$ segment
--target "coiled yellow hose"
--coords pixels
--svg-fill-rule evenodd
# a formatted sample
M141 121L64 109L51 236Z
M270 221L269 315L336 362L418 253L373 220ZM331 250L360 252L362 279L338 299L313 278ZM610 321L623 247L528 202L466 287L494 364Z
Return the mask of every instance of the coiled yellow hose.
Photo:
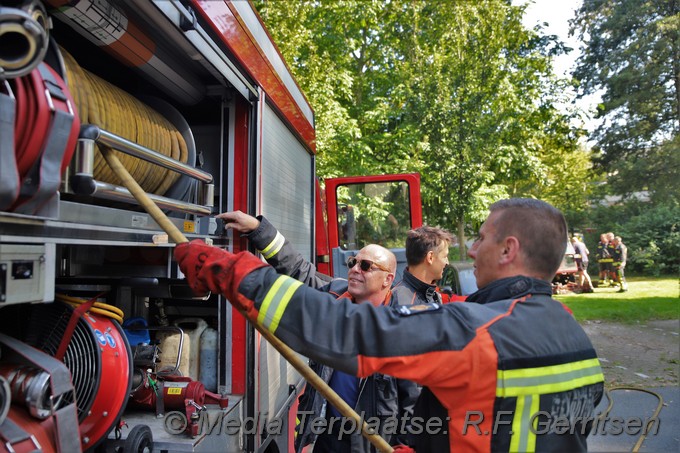
M662 396L658 393L650 390L624 386L616 386L609 389L605 389L605 395L608 400L608 404L606 409L599 417L600 420L606 420L614 405L614 401L611 395L610 391L622 390L637 391L650 394L658 399L658 403L652 417L648 422L648 423L654 420L658 420L657 418L663 407L664 402ZM632 450L633 453L637 453L640 449L647 436L650 427L649 424L643 427L641 434Z
M79 115L83 124L93 124L119 136L184 163L188 160L188 148L181 133L162 115L131 95L97 76L83 69L69 53L61 49L66 68L67 82L76 103ZM141 159L117 151L113 151L124 166L146 192L162 195L169 189L178 178L179 174ZM93 176L97 180L119 185L122 183L105 162L97 144L95 156Z
M120 309L112 305L100 302L94 302L93 306L88 310L94 313L111 318L122 324L124 317L124 312ZM76 307L88 301L88 300L62 294L56 294L55 299L62 302L67 303L73 307Z

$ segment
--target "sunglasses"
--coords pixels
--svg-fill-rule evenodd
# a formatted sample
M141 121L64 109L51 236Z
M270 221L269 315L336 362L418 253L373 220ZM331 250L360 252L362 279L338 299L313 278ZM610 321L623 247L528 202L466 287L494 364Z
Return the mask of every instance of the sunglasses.
M349 270L355 267L358 262L360 268L363 272L367 272L373 268L373 266L381 270L390 273L392 272L386 267L378 263L372 262L374 261L364 259L362 260L357 260L356 257L350 257L347 261L347 266Z

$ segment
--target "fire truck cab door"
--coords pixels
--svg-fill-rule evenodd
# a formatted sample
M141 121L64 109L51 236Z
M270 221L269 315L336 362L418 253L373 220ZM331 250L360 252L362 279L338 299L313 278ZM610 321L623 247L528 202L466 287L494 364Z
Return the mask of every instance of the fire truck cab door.
M408 230L422 226L422 216L420 186L420 174L405 174L333 178L325 180L326 207L328 216L328 237L331 253L331 271L334 277L347 277L348 270L345 264L348 257L352 256L365 246L372 243L380 244L394 252L399 262L395 281L399 281L406 264L404 246Z

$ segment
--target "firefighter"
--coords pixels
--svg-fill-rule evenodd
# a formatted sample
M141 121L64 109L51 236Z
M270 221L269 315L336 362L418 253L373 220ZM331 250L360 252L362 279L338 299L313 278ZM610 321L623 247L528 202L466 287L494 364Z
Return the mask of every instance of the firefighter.
M392 296L398 305L417 305L421 304L451 302L451 296L441 295L436 284L443 276L444 269L448 262L449 245L453 239L451 233L442 228L427 226L422 226L408 232L405 244L405 252L408 268L404 270L402 280L394 285L392 289ZM443 422L447 415L443 410L436 414L429 413L434 396L426 389L424 394L420 394L413 412L413 417L421 417L425 414L436 416ZM412 434L405 439L401 438L402 442L419 445L427 451L433 451L429 447L436 436L424 433L420 435ZM457 296L457 300L463 300Z
M448 414L446 426L438 427L426 418L419 428L444 434L447 443L431 451L587 451L586 438L593 424L595 408L603 395L603 376L596 353L585 332L562 304L552 299L551 281L562 260L567 229L562 213L548 204L534 199L508 199L492 204L489 215L468 255L474 259L478 291L468 297L468 303L419 305L394 307L352 303L348 298L334 301L331 295L300 284L280 274L247 251L235 255L197 241L178 245L174 254L191 287L198 292L210 291L222 293L250 319L268 329L298 352L350 374L365 377L377 372L415 381L428 388Z
M442 303L442 296L437 290L436 282L442 278L444 270L448 263L449 245L453 239L452 235L446 230L438 227L422 226L408 232L405 247L407 266L403 273L402 280L394 285L392 289L393 296L397 299L399 305L408 305L430 303Z
M404 270L402 280L394 285L392 289L393 295L399 305L415 305L431 303L443 303L442 296L438 290L436 284L443 276L444 269L448 262L449 245L454 238L447 230L437 227L423 226L409 231L405 244L405 252L408 268ZM427 414L432 418L436 417L443 422L447 416L446 411L434 405L435 396L426 388L419 396L414 409L414 417L422 417ZM423 451L435 451L432 447L438 436L434 434L421 433L409 435L406 443L419 446ZM446 303L451 301L451 296L444 295ZM433 407L440 409L438 413L431 412Z
M599 280L597 286L602 287L608 285L610 280L611 264L613 261L610 255L608 247L608 241L606 232L600 235L600 241L598 242L596 251L599 271Z
M628 291L627 283L625 278L624 271L627 259L627 247L624 245L620 236L616 236L613 241L614 249L612 266L617 277L617 281L619 284L619 288L618 292L624 292Z
M609 286L614 287L618 281L618 275L613 265L614 259L616 252L616 247L614 243L615 239L615 236L613 232L606 233L607 241L607 252L609 256L607 268L610 281Z
M221 213L216 216L225 222L225 227L243 233L271 265L280 273L290 276L311 287L330 293L333 297L350 300L354 303L366 303L378 306L391 306L397 304L390 291L396 270L396 258L392 252L377 244L369 244L348 260L348 279L333 279L317 272L313 265L302 257L273 225L263 216L254 217L239 211ZM386 419L393 416L395 420L413 415L413 407L419 393L419 387L412 382L377 373L362 379L313 361L311 367L348 405L367 420L373 417L380 419L382 428L386 427ZM334 424L336 430L343 430L344 434L325 430L317 436L311 422L325 413L329 424L333 419L341 420L341 414L309 385L301 396L298 411L299 426L295 442L296 451L300 451L310 443L314 443L314 452L374 452L375 448L356 430L350 435L347 425ZM380 428L377 432L391 443L406 443L406 435L393 435Z

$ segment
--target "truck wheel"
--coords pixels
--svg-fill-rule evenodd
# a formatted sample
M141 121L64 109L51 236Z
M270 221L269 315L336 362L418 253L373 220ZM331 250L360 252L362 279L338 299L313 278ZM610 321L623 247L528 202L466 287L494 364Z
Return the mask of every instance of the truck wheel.
M124 443L123 448L123 453L151 453L153 445L153 438L151 429L146 425L137 425L131 430Z

